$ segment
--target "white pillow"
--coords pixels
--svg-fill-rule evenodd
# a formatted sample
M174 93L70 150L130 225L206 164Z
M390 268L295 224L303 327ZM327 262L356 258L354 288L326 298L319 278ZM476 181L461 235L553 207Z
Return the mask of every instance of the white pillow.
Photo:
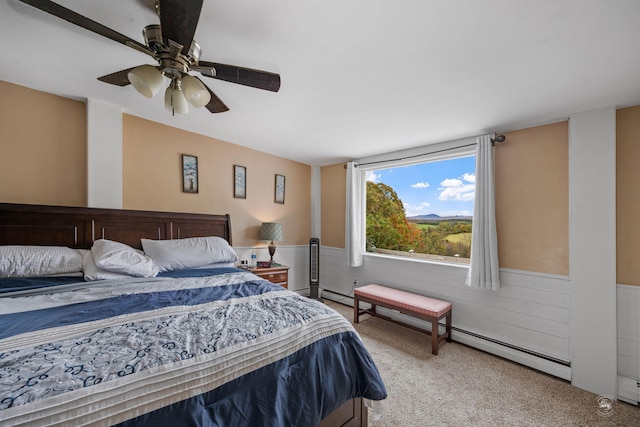
M166 271L201 267L217 263L232 263L238 260L237 255L227 241L222 238L214 236L203 237L168 240L157 240L141 239L141 241L145 254L152 258L154 263L159 267L160 271Z
M123 243L102 239L95 241L91 249L92 256L97 267L110 272L139 277L155 277L158 273L158 268L149 257L137 251L133 248Z
M91 251L87 251L83 258L83 262L84 280L87 281L105 280L126 278L131 276L123 274L108 271L100 268L96 265Z
M66 247L57 246L6 245L8 246L0 246L0 277L41 277L64 276L82 276L82 255L78 250Z

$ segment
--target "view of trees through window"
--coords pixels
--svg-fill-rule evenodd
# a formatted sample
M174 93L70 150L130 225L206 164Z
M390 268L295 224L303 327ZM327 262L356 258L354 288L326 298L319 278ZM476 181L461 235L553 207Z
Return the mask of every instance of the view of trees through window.
M475 190L475 158L474 156L366 172L366 241L367 251L395 255L467 263L470 256L473 206Z

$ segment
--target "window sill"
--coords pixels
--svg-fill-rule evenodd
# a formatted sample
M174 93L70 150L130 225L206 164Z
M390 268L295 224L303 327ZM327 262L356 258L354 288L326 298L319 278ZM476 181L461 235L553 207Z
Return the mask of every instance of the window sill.
M442 260L436 259L417 258L405 256L401 256L368 252L363 253L364 258L365 257L377 258L393 260L416 263L432 265L451 267L464 269L468 270L470 264L459 262L450 262Z

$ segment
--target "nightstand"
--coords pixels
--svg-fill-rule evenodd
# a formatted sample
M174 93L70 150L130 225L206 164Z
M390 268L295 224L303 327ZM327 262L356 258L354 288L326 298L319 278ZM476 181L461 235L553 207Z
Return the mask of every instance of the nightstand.
M271 282L279 285L285 287L283 288L288 288L288 273L289 267L282 265L280 266L268 267L264 267L248 268L248 270L260 277Z

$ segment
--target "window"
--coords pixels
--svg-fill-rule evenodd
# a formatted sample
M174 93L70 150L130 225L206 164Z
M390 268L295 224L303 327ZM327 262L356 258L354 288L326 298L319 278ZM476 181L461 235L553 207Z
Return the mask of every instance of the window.
M366 181L366 189L365 252L469 264L473 209L475 189L475 157L468 154L464 156L389 168L369 170L363 173Z
M367 237L367 179L373 183L383 183L389 188L387 196L396 196L396 203L402 214L386 216L389 224L401 226L406 223L407 211L411 217L419 214L415 207L431 207L432 211L421 211L437 214L441 216L450 216L457 213L471 216L473 211L473 199L475 195L475 155L480 137L472 137L358 159L346 164L347 196L347 204L345 230L345 261L349 267L363 266L365 253L376 250L376 252L397 250L399 255L414 257L437 259L441 261L464 262L460 253L453 253L453 257L436 253L422 254L416 251L418 244L390 249L388 244L366 238L374 236L372 227L386 227L385 220L379 218L378 225L372 217L369 222L371 233ZM436 193L437 197L413 198L408 191L413 190L425 190L424 193ZM422 233L422 229L434 228L428 224L424 225L412 224L406 226L407 232L420 229L420 235L428 235L429 231ZM394 181L396 176L405 176L409 178L404 181ZM399 233L397 228L388 228L390 234ZM445 237L450 235L462 233L448 233Z

